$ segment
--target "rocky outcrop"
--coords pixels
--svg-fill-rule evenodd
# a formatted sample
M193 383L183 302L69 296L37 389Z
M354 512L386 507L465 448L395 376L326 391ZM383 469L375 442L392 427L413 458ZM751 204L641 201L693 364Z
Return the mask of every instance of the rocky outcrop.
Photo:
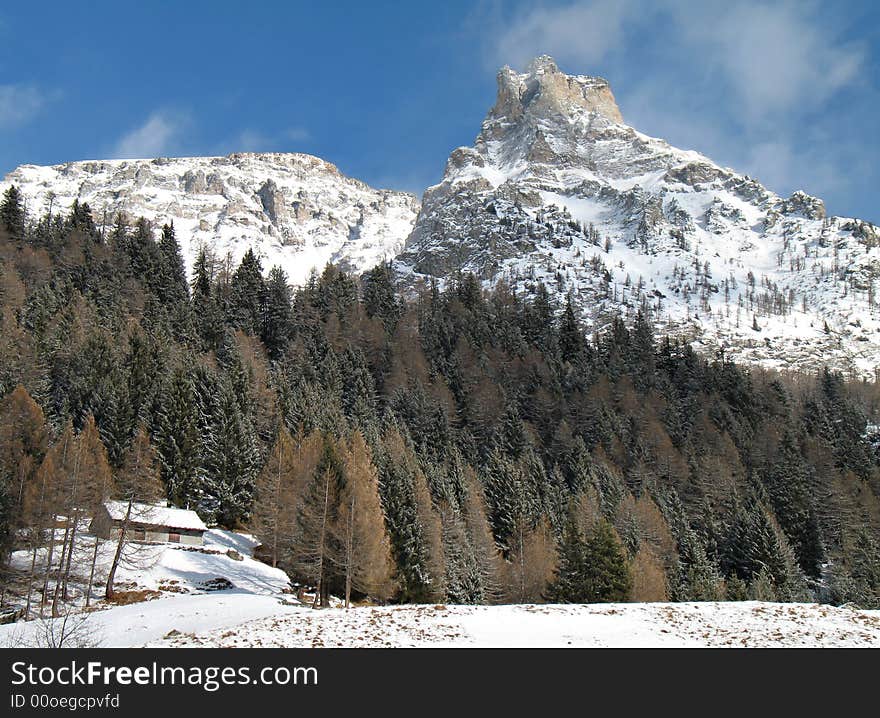
M570 114L577 109L600 115L613 122L622 124L623 120L608 82L602 78L583 76L571 76L561 72L552 58L548 56L541 56L532 61L525 74L519 74L506 66L497 74L498 97L488 117L516 123L528 112L537 115L544 115L553 113Z
M801 191L796 191L786 200L781 205L781 211L785 214L798 214L809 219L816 219L820 220L826 218L826 211L824 203L819 199L811 196Z

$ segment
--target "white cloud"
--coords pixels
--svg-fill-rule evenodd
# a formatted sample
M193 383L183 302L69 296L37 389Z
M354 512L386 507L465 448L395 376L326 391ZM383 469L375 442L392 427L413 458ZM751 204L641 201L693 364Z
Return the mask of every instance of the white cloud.
M788 0L772 4L749 2L719 2L715 1L695 11L693 3L672 2L670 10L683 43L683 50L707 67L719 72L741 103L748 121L759 121L782 113L818 107L837 91L849 85L857 78L864 59L864 49L858 45L840 42L832 28L820 22L815 4Z
M248 152L273 152L289 151L298 147L291 147L291 143L302 143L311 139L311 135L307 129L299 127L291 127L280 132L271 134L267 134L259 130L246 128L230 139L221 143L219 151L223 153Z
M657 84L681 81L680 72L714 83L732 93L745 122L758 122L782 113L817 107L839 90L855 82L865 58L864 47L840 41L838 35L819 14L819 6L813 2L786 0L771 3L748 0L659 0L650 3L633 0L581 0L571 4L535 7L514 17L511 22L493 21L489 31L489 53L494 65L509 64L522 68L534 55L549 54L576 72L606 74L602 64L626 64L629 49L635 45L645 46L676 69L676 77L663 76L663 66L644 67L645 80Z
M496 28L491 43L490 54L494 65L509 64L515 67L522 67L533 57L543 54L551 54L558 62L575 64L585 69L602 60L606 54L621 42L624 30L624 23L632 14L635 7L631 0L593 0L589 2L580 2L561 7L541 7L533 8L514 19L512 23Z
M294 142L304 142L313 139L308 129L301 127L289 127L281 133L284 139Z
M256 130L245 129L241 131L231 144L234 146L233 152L257 152L267 150L271 145L271 139Z
M833 103L835 93L874 82L864 70L867 47L841 39L839 11L814 0L702 0L657 0L651 3L638 0L578 0L533 8L505 20L496 16L482 25L487 53L495 67L507 63L521 68L536 54L553 54L565 71L601 75L610 79L625 120L642 131L667 139L677 146L696 150L751 176L782 193L801 188L814 193L842 196L853 183L854 139L840 132L842 108Z
M21 126L39 113L47 103L53 99L54 95L43 91L32 85L9 84L0 86L0 129L10 129Z
M186 122L185 117L162 111L156 111L150 115L143 124L127 133L119 139L112 151L113 157L123 159L153 158L170 154Z

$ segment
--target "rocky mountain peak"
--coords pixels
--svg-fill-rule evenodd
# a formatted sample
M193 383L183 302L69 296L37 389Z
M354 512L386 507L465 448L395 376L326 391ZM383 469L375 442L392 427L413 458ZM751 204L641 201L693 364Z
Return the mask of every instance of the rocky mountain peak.
M525 73L518 73L508 66L501 69L497 76L498 92L496 103L488 118L516 123L524 117L538 118L559 115L569 116L579 112L594 113L614 123L622 123L623 119L608 82L603 78L580 75L568 75L560 71L553 58L545 55L536 58L529 63Z
M498 95L472 147L459 147L451 153L442 182L426 190L416 224L395 264L406 282L430 278L443 282L463 271L473 273L488 287L500 281L526 296L541 282L562 303L569 297L590 327L605 327L612 315L648 311L661 331L690 341L699 350L779 368L815 369L825 363L856 376L873 376L880 351L880 311L875 297L880 280L880 230L858 220L829 216L821 200L799 191L784 199L752 178L723 167L697 152L679 149L624 124L608 82L602 78L562 73L551 57L540 56L521 73L505 66L498 74Z

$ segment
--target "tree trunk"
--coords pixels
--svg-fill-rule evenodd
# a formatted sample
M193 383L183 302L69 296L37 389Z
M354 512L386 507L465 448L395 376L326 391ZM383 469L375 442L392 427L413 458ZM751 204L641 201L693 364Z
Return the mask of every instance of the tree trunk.
M55 529L57 522L57 513L53 513L49 531L49 545L47 553L47 557L45 567L45 573L41 597L40 610L42 614L48 599L48 588L51 572L51 568L54 551L54 539Z
M279 524L279 516L281 509L281 499L280 497L281 491L281 433L279 429L278 452L278 471L276 483L274 520L273 531L272 567L277 569L278 542Z
M520 603L525 603L525 584L524 561L524 550L523 529L522 524L520 524L518 533L519 537L519 549L520 571L521 594L520 599Z
M70 533L70 525L71 519L69 515L66 521L61 553L58 566L55 572L55 583L53 592L52 607L52 616L56 618L59 614L57 613L59 598L59 592L61 584L62 572L68 549L68 544Z
M41 482L41 486L39 507L35 517L37 525L35 534L32 534L32 561L29 573L25 614L25 621L29 617L31 604L31 594L35 576L37 556L40 538L42 534L42 526L43 514L45 499L45 473Z
M61 592L61 598L66 601L68 599L67 586L68 581L78 519L78 513L76 507L78 500L78 475L81 447L79 447L74 463L74 468L68 509L73 512L73 523L71 528L71 518L68 514L65 535L65 541L66 557L63 550L59 566L53 598L52 612L53 616L58 616L59 588L63 585ZM65 563L66 558L66 566L62 580L61 572L62 567Z
M25 621L29 618L31 605L31 594L33 587L35 572L35 568L37 560L38 545L35 539L34 541L32 551L32 560L29 575L26 604L24 616Z
M353 555L353 534L354 524L355 494L352 489L351 496L349 518L349 522L346 539L346 567L345 590L345 608L350 609L350 601L353 567L352 563Z
M94 582L94 577L98 553L100 545L100 538L96 535L94 536L95 542L87 590L86 593L86 606L90 606L91 593Z
M328 515L330 475L329 471L325 471L325 493L320 536L318 563L318 587L315 598L315 608L319 603L322 608L329 606L329 597L326 593L325 589L324 572L324 558L326 538L326 527Z
M133 499L129 497L126 513L121 527L118 541L112 564L108 576L105 591L105 601L112 601L114 594L114 590L113 586L117 569L120 562L132 509Z
M72 558L75 546L76 535L79 521L79 514L78 510L74 510L73 525L71 530L70 543L68 550L62 585L61 597L65 601L69 601L68 586L72 563Z

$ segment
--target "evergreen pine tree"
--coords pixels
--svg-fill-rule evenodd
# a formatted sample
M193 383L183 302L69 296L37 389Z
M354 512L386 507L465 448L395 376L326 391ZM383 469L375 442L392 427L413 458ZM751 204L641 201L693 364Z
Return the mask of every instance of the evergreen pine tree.
M292 327L291 312L292 308L290 287L284 270L279 266L274 266L270 271L266 286L266 299L261 320L260 336L267 349L270 359L276 360L280 358L291 335Z
M390 263L381 263L364 274L362 280L363 307L368 316L380 319L389 333L393 331L403 312L395 291L392 271Z
M199 501L199 511L209 519L229 528L233 528L247 522L252 506L254 484L259 467L259 456L255 433L249 418L243 413L232 389L226 382L221 382L216 400L208 409L210 413L204 418L208 432L203 438L204 452L202 489Z
M0 226L6 229L12 239L16 241L21 241L25 239L26 220L26 216L23 196L17 186L11 185L4 194L2 202L0 202Z
M816 512L813 504L807 467L791 435L787 433L783 438L774 464L765 472L764 482L775 516L791 542L797 556L799 564L808 575L818 578L825 557Z
M175 505L195 509L201 494L204 474L202 464L202 442L211 438L204 434L200 423L198 399L191 374L186 368L178 367L171 375L156 397L156 405L153 412L154 420L153 434L161 465L161 476L168 496Z
M266 298L266 287L262 272L262 266L252 249L248 249L232 277L230 288L229 307L229 320L232 325L241 329L250 334L259 336Z
M157 245L158 249L159 265L153 280L159 302L169 306L177 306L186 302L189 298L189 294L185 268L179 244L176 238L173 222L163 225L161 237Z
M442 598L442 576L440 572L440 557L436 554L443 549L434 540L441 537L431 534L432 525L425 523L426 508L423 504L425 491L420 492L417 483L425 478L418 476L420 469L401 435L395 429L384 436L382 453L379 464L382 501L387 519L392 548L399 575L400 599L406 602L420 603Z
M558 335L558 346L561 359L567 362L576 363L583 357L585 350L585 337L581 326L574 312L570 294L566 299L566 303L560 321Z
M623 547L612 526L606 519L599 519L592 534L586 541L584 553L585 575L585 602L620 602L628 600L632 586L632 578Z
M586 546L577 521L572 511L567 518L560 542L558 554L558 561L553 580L548 590L547 599L555 603L581 603L587 600L587 585Z

